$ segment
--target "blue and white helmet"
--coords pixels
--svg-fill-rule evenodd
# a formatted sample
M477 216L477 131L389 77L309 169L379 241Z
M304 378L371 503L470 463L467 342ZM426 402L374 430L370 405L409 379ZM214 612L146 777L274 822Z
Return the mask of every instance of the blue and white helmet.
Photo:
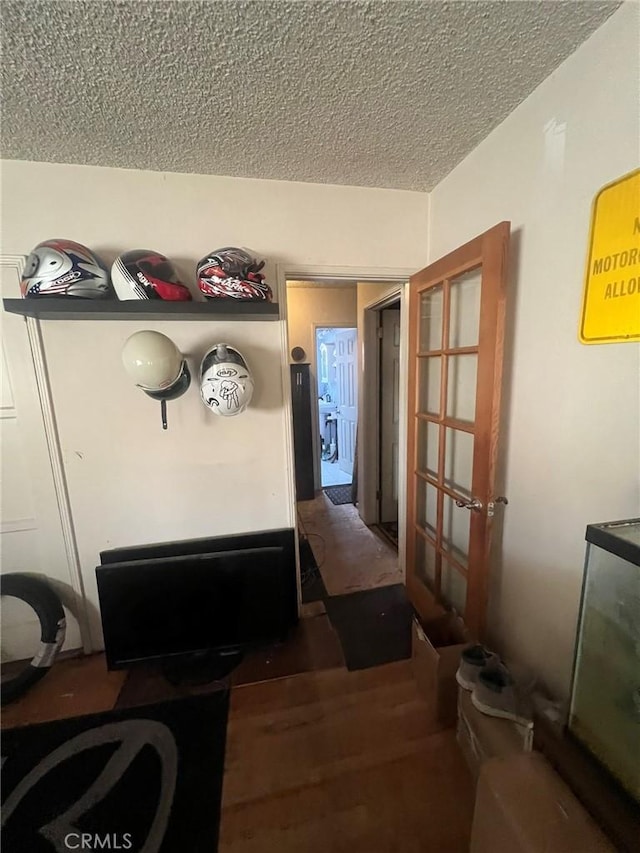
M222 342L210 348L202 360L200 371L200 388L203 402L218 415L226 417L234 416L244 411L251 401L254 385L250 370L244 358L238 350Z

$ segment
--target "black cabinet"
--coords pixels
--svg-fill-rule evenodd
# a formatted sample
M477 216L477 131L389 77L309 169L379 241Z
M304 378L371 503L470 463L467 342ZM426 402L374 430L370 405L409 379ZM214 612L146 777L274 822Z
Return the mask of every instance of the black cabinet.
M312 400L310 364L294 364L290 366L291 375L295 466L296 496L297 501L313 499L315 495L314 488L312 418Z

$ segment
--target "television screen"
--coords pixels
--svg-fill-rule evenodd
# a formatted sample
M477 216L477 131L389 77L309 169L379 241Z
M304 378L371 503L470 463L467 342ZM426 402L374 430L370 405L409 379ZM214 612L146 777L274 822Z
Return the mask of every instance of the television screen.
M290 582L282 547L264 547L112 563L97 567L96 573L107 661L110 670L142 661L205 651L244 648L283 639L290 624Z

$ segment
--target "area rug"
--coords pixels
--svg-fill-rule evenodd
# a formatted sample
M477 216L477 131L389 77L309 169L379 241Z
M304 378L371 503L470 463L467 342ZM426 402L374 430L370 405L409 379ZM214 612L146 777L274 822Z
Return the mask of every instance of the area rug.
M2 739L2 834L3 850L36 853L62 853L71 849L98 849L143 851L147 853L213 853L217 850L229 695L227 690L204 695L5 730Z
M411 630L413 609L407 598L405 586L399 584L342 595L328 597L325 602L327 613L339 636L348 669L355 670L368 668L411 657Z
M325 494L334 505L343 505L352 503L352 487L351 483L346 485L338 485L325 487L323 490Z
M300 537L299 546L302 599L302 604L325 600L327 596L327 591L313 552L308 539Z

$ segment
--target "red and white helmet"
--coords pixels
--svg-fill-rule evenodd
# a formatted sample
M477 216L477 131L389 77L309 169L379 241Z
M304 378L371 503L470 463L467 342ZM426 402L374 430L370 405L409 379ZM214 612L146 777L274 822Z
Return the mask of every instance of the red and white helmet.
M272 290L264 281L264 276L259 273L265 262L258 259L246 250L234 247L227 247L211 252L197 264L197 279L200 290L209 298L222 298L272 302Z
M103 298L109 296L109 278L107 269L103 262L85 246L66 239L52 239L40 243L32 251L27 259L21 281L21 292L26 298L71 296L85 298Z
M114 288L119 300L156 299L178 301L192 300L191 293L185 285L180 282L172 265L165 256L151 250L131 250L119 256L112 266L111 275Z

